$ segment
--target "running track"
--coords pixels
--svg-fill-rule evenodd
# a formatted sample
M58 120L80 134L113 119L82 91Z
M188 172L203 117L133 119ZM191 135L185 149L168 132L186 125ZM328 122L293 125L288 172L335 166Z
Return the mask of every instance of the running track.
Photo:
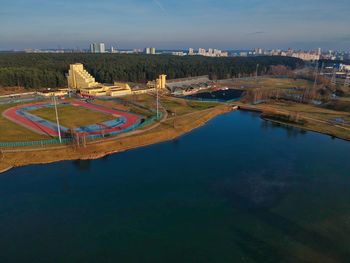
M124 130L137 125L141 122L141 117L133 114L116 110L93 104L91 104L81 101L76 100L74 101L60 101L59 104L69 104L90 109L93 111L97 111L102 113L116 116L116 118L122 116L126 121L115 127L111 127L104 125L100 125L101 129L96 130L88 132L81 132L81 134L88 135L106 134L110 134L116 132L121 132ZM42 134L46 134L53 137L57 137L58 133L57 129L53 128L52 125L45 125L45 123L36 122L29 119L19 114L20 111L25 112L25 108L32 107L46 107L44 106L50 103L46 102L43 102L41 103L36 103L23 105L7 109L3 112L3 116L8 119L37 133Z

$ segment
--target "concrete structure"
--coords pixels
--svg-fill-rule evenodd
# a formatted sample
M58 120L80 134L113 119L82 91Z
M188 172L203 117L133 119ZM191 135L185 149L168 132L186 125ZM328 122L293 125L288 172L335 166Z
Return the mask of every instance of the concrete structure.
M196 85L198 90L202 87L207 89L210 84L210 80L208 75L203 76L184 78L169 80L166 85L169 90L173 93L177 91L182 94L187 89L190 87L195 87Z
M75 90L79 92L84 95L95 96L121 96L131 94L131 89L128 84L124 83L114 83L114 85L109 85L103 84L96 82L94 78L85 70L82 64L77 63L77 64L70 65L69 73L67 78L68 82L68 88Z
M145 52L143 53L148 54L152 54L152 55L156 54L156 49L153 47L147 47L149 48L145 48Z
M350 72L350 65L342 64L341 63L339 69L340 67L340 71L343 71Z
M132 91L130 87L127 83L121 83L115 82L114 85L110 84L99 84L99 86L81 89L80 88L80 93L83 95L94 96L98 97L103 96L107 96L116 97L130 95L132 94Z
M105 53L105 44L103 43L93 43L91 44L90 45L90 52L93 53Z
M114 85L110 87L108 91L107 90L107 95L110 96L114 97L115 96L120 96L131 95L132 93L132 91L130 87L127 83L115 82L114 81Z
M161 89L165 89L166 87L166 78L167 76L163 74L161 76L160 74L158 81L159 79L159 88Z
M68 88L75 90L79 93L86 96L111 96L115 97L118 96L122 96L134 94L139 94L153 91L157 88L158 89L166 89L166 75L160 75L157 80L148 82L147 89L142 89L132 90L128 83L118 82L114 82L114 84L103 84L96 82L94 78L85 70L82 64L78 63L70 65L69 73L67 78L68 82Z
M37 94L45 97L63 97L67 95L68 93L68 89L58 89L60 90L53 91L49 90L42 92L37 92Z
M320 59L320 55L319 55L315 53L298 52L297 53L293 53L292 57L298 58L306 61L318 61Z
M100 53L105 53L105 44L103 43L99 43L99 49Z
M163 74L158 76L160 77L154 81L150 81L147 83L147 87L150 89L165 89L167 84L166 78L167 76Z
M78 64L74 64L70 65L69 73L67 78L68 82L68 88L73 89L79 89L77 90L88 88L95 87L99 85L99 83L95 81L95 78L94 78L84 69L83 64L77 63Z
M178 51L176 52L172 52L172 55L177 56L183 56L188 55L184 52L182 51Z
M209 57L228 57L228 52L221 51L223 50L209 48L207 52L206 49L202 48L199 48L197 54L194 53L193 49L190 49L189 51L189 55L198 55ZM191 51L191 54L190 53Z

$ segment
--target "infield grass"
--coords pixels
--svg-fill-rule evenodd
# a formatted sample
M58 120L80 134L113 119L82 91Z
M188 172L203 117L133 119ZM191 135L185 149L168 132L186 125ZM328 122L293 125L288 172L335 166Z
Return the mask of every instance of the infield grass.
M107 121L112 120L116 118L115 116L98 112L82 107L75 106L71 105L60 105L56 108L58 108L58 113L60 124L65 127L71 129ZM53 107L46 108L42 108L30 111L28 112L46 120L56 123L56 118L55 111Z

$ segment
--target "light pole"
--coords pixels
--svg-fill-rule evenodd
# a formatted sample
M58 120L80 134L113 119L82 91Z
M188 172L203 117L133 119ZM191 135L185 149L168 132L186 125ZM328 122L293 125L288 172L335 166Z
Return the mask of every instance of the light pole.
M157 119L159 118L159 96L158 85L156 85L156 105Z
M56 117L57 127L59 139L59 142L62 143L62 141L60 127L58 116L58 113L56 99L56 97L55 94L53 98L54 102Z

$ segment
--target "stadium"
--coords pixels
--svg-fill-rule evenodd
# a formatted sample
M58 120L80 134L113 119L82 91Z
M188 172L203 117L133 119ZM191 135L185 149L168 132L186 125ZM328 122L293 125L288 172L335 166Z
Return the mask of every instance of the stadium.
M55 137L60 136L64 137L79 136L84 136L91 138L101 136L116 135L125 131L138 127L144 119L144 117L131 113L121 111L103 106L76 100L69 101L65 100L56 103L60 109L60 113L66 107L65 111L70 113L64 116L64 121L60 124L58 120L58 114L56 117L54 108L56 105L54 102L44 102L21 105L7 109L3 114L4 117L16 123L37 133L47 135L51 137ZM87 123L90 121L97 121L94 123ZM78 115L85 113L86 116ZM83 126L78 126L80 124Z

